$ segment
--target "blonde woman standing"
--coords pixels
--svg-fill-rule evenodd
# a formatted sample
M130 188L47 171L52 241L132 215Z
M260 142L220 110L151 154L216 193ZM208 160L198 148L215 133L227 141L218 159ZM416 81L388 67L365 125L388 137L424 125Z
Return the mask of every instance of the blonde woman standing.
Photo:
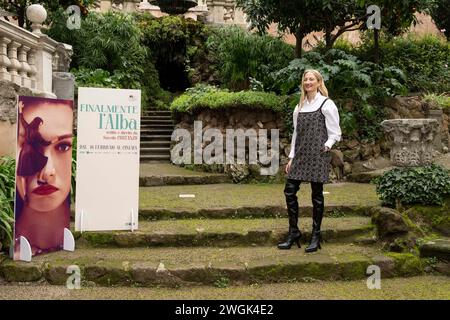
M321 74L315 70L306 70L303 74L301 82L301 98L293 113L293 123L294 127L291 144L290 159L286 167L287 179L284 191L289 219L289 231L286 241L278 245L278 249L290 249L293 243L300 247L301 232L298 227L298 219L299 209L297 195L301 182L310 182L312 191L313 219L311 241L305 252L313 252L321 248L321 225L324 209L323 184L328 181L331 156L330 151L335 142L340 141L342 135L339 123L339 115L338 110L334 102L328 98L328 92Z

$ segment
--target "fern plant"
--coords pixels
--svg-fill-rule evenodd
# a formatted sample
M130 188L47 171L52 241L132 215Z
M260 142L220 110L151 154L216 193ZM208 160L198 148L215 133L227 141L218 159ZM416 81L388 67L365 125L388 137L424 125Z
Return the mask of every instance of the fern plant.
M384 68L370 62L362 62L357 57L337 49L332 49L323 54L313 51L306 53L303 58L294 60L285 68L271 74L274 79L275 86L284 94L289 94L298 91L303 72L308 69L317 69L322 75L331 97L339 97L339 101L352 100L354 108L350 111L341 112L341 123L344 133L347 137L354 136L368 140L375 140L381 135L380 124L386 115L384 109L377 106L382 104L382 100L386 97L405 93L406 89L403 84L406 79L404 73L399 69L392 67Z
M15 186L15 159L8 157L2 157L0 160L0 249L7 246L11 243L13 236L14 208Z

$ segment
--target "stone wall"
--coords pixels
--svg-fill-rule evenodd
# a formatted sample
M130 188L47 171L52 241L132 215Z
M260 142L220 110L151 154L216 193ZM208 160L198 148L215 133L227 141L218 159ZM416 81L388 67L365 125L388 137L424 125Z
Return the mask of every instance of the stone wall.
M217 128L225 135L225 130L229 128L246 130L252 128L258 132L261 129L280 129L280 176L284 175L284 167L287 162L290 149L290 140L284 126L282 115L272 111L259 109L251 110L244 108L233 108L235 109L215 110L206 109L197 111L193 114L177 114L175 118L176 128L183 128L189 130L192 137L194 130L194 120L202 121L203 132L209 128ZM381 169L392 166L390 159L390 145L386 136L375 142L367 142L347 139L344 135L342 141L335 144L332 150L332 163L330 174L330 181L345 180L347 175ZM426 102L419 97L396 97L387 101L386 107L388 119L411 118L429 118L432 111L438 108ZM450 139L449 124L449 110L445 110L440 118L441 128L442 151L447 153ZM208 171L218 166L202 165L200 169ZM219 172L226 172L226 168L219 167ZM250 175L258 170L250 170ZM208 144L203 144L203 148Z
M18 86L18 85L9 81L0 81L0 152L0 156L8 155L9 156L15 157L15 150L17 126L17 112L16 108L18 95L30 96L34 95L30 89Z
M280 167L285 165L288 161L287 155L290 142L284 128L284 122L280 115L274 111L261 109L251 109L243 108L233 108L218 110L205 109L196 111L192 114L182 113L175 114L175 129L187 129L194 137L194 121L202 121L202 134L209 128L219 129L222 134L224 139L223 145L225 154L226 129L254 129L257 134L260 135L260 129L267 129L268 137L267 145L269 150L271 144L270 129L279 129ZM195 165L199 170L229 173L236 182L244 180L248 178L255 178L259 177L259 168L266 166L258 162L257 165L246 166L203 165ZM249 145L248 140L246 142L246 156L248 157ZM203 142L202 147L204 149L210 142ZM266 180L272 180L280 177L266 177ZM191 160L193 164L193 156L194 150L192 150L192 155ZM172 141L172 148L177 143ZM249 162L247 157L246 163Z

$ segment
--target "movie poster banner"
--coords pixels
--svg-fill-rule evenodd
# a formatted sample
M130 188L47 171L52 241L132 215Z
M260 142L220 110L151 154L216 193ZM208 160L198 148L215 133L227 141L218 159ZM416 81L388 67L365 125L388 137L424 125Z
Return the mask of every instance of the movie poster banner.
M75 231L134 230L138 228L139 174L141 90L94 88L79 88L78 94L77 135L77 177L76 181L75 226Z
M70 229L70 199L72 170L73 112L73 100L52 99L36 97L18 96L17 119L16 186L15 213L13 252L14 261L21 259L21 241L28 243L23 250L31 248L31 256L54 251L62 250L64 246L64 228Z

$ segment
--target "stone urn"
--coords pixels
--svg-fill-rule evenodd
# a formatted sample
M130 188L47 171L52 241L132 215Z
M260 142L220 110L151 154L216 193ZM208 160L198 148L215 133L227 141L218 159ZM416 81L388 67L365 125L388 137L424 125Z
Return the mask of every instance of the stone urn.
M392 119L383 121L381 125L387 135L391 145L390 158L394 165L402 167L406 167L427 165L432 163L435 150L434 151L433 142L435 137L438 132L439 125L437 119Z
M43 6L39 4L33 4L29 6L28 6L26 10L26 14L27 18L32 22L31 28L32 26L33 33L40 35L43 33L41 31L42 27L42 23L46 20L47 16L47 12Z

